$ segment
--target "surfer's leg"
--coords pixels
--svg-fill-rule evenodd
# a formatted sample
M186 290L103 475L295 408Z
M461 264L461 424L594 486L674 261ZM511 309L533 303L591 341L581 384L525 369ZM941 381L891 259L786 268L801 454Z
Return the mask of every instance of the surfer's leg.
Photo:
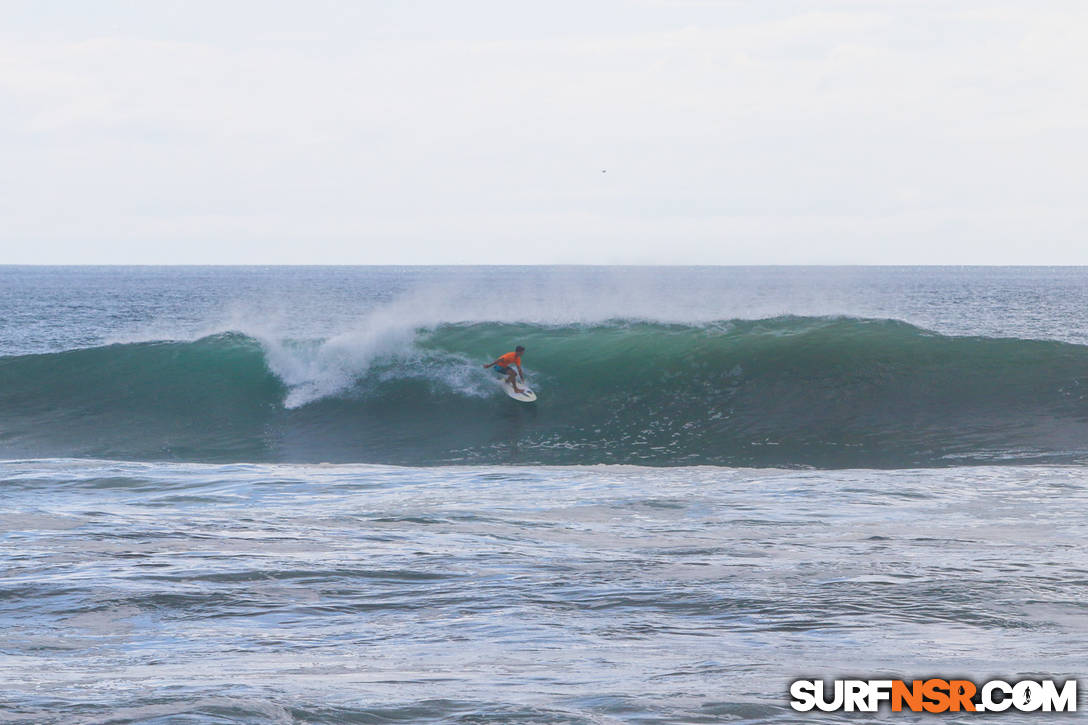
M511 385L516 393L520 393L524 391L518 388L516 381L516 370L510 369L507 380Z

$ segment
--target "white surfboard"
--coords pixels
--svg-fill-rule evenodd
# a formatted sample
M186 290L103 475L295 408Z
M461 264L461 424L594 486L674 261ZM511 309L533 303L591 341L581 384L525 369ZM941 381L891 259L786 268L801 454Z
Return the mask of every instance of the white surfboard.
M532 402L537 400L537 396L524 382L520 385L522 392L517 394L512 386L505 378L501 378L500 383L507 395L511 398L520 402Z

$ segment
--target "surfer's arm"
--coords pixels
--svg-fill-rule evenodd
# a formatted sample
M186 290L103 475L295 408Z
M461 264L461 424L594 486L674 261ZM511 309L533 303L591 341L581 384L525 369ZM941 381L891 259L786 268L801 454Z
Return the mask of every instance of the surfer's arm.
M498 363L498 359L497 359L491 363L486 364L482 367L487 368L488 368L492 367Z
M524 380L524 377L522 368L520 364L519 362L517 365L520 380Z

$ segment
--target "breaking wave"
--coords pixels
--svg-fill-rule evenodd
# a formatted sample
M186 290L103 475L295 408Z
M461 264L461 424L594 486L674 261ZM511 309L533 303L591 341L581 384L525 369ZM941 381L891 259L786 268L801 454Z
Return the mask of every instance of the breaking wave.
M326 339L287 341L227 332L191 341L136 342L47 354L0 357L0 455L7 458L73 456L139 460L365 462L417 465L498 463L868 467L937 466L970 463L1068 462L1088 456L1087 347L1054 341L943 336L894 320L789 316L688 325L619 320L577 325L463 323L418 327L392 325ZM482 365L517 344L526 345L525 367L541 399L532 406L508 400Z

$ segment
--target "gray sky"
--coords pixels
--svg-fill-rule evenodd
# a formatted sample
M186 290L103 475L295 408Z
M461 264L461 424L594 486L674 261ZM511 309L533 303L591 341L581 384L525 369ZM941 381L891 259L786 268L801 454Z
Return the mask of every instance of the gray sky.
M1088 4L1084 0L1016 2L961 0L627 0L325 2L0 0L0 263L304 263L327 264L567 263L802 264L877 263L1088 264Z

